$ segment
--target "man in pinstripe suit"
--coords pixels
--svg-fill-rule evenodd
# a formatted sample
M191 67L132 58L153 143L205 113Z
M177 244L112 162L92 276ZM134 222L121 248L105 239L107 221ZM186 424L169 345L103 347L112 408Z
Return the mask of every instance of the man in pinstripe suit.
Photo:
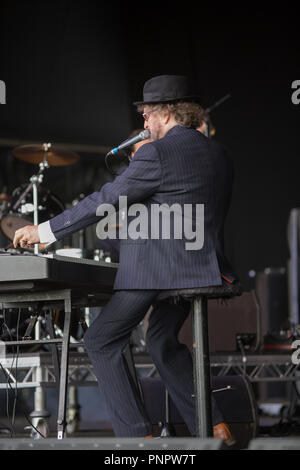
M204 204L204 244L199 250L187 250L185 233L180 240L173 236L169 239L151 238L151 220L149 220L148 233L142 233L140 238L122 238L120 245L120 263L114 286L115 293L85 334L84 341L105 399L116 436L137 437L151 435L151 426L122 353L128 342L131 332L140 323L151 304L153 308L149 321L147 336L148 349L160 375L191 433L195 436L195 409L193 395L193 374L192 359L187 348L178 342L177 334L188 313L188 309L182 306L176 308L167 302L155 302L160 290L222 285L222 278L232 282L235 278L223 249L223 227L231 196L233 173L231 163L221 146L206 137L195 129L199 124L199 115L202 111L196 96L190 93L187 78L183 76L162 75L149 80L144 84L143 101L135 103L143 114L146 128L151 131L151 142L140 147L128 168L112 182L105 185L70 209L42 224L21 229L16 232L14 244L23 247L39 242L52 242L99 221L97 209L102 204L111 204L119 211L119 196L126 196L129 206L135 203L142 203L150 212L153 204L168 205L178 204L183 208L187 205ZM216 404L212 398L214 435L225 440L230 439L230 433Z

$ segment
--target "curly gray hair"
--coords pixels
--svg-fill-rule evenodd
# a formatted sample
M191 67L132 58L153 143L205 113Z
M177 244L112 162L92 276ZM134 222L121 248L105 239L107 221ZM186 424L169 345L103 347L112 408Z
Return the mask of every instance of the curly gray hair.
M152 109L159 112L164 110L168 110L174 117L177 123L185 127L200 127L205 119L205 111L199 103L195 102L182 101L178 101L173 103L165 103L151 104L150 102L148 106ZM138 112L143 112L143 107L141 104L138 108Z

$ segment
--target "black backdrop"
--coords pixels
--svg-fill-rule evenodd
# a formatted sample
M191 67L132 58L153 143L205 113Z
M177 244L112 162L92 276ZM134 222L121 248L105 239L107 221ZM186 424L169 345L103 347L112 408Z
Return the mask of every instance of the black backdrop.
M133 128L141 127L143 123L131 103L141 97L143 82L156 74L174 73L187 74L201 90L204 106L209 106L229 92L232 97L211 114L217 139L227 146L234 160L236 176L232 204L226 227L227 251L241 279L247 284L247 274L250 269L259 270L268 266L285 266L288 255L286 228L290 208L300 206L297 162L300 152L298 133L300 107L291 102L293 80L300 79L297 17L290 3L288 12L283 6L279 8L214 6L210 8L197 2L152 2L148 4L115 1L103 2L61 0L57 1L1 1L0 24L0 79L5 81L7 89L7 104L0 107L0 138L33 141L67 142L110 147L125 139ZM82 151L80 163L71 168L50 168L46 183L69 203L78 193L92 190L111 178L105 168L103 155L90 154ZM7 185L11 189L24 180L33 172L32 165L16 162L10 153L11 149L3 146L0 155L2 174L0 185Z

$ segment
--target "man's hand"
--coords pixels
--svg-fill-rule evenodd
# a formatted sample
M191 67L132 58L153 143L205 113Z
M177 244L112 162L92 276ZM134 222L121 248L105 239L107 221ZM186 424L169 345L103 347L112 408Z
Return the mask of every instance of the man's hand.
M21 248L32 248L34 244L35 244L40 242L38 230L38 225L29 225L15 231L15 234L13 242L15 248L18 248L17 247L19 243Z

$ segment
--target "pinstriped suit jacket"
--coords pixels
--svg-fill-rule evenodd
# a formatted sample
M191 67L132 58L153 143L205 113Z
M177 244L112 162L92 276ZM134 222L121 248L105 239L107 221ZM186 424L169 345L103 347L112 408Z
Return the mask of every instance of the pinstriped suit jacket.
M204 204L204 244L201 250L186 250L186 239L128 239L120 241L120 262L114 289L166 289L189 288L218 285L222 282L221 275L232 281L235 277L223 250L223 228L230 201L233 178L233 171L231 162L220 145L216 142L209 139L193 128L187 128L177 125L170 130L162 139L141 146L127 169L112 182L104 185L99 192L95 192L81 201L75 206L50 220L50 226L56 238L60 239L100 220L95 214L99 204L110 203L118 210L119 195L127 196L128 206L140 202L150 208L152 204L166 204L170 206L175 203L184 208L184 204Z

